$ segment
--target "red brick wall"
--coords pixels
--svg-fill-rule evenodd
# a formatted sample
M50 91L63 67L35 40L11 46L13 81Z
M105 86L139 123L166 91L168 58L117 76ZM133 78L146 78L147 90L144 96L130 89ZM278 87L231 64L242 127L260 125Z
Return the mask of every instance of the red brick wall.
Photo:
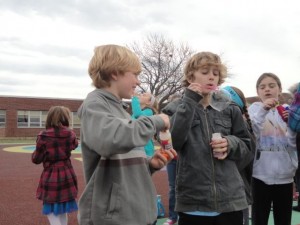
M39 132L45 128L17 128L17 111L21 110L30 111L48 111L51 106L59 105L68 107L72 112L76 112L81 104L83 100L69 99L54 99L46 98L16 97L0 96L0 110L6 110L6 123L5 128L0 128L0 137L35 137ZM78 127L74 129L79 138L79 133L80 129Z

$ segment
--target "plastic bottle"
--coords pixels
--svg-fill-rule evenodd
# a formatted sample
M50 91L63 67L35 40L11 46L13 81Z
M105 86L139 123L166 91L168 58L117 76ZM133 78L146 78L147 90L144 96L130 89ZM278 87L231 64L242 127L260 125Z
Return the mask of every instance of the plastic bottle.
M221 133L213 133L212 136L212 141L213 141L217 140L222 139ZM222 152L217 152L213 151L213 155L215 158L219 158L219 157L223 156L224 153Z
M286 110L282 105L278 105L277 107L276 105L276 108L281 117L283 121L287 122L288 118L286 116L285 118L283 114Z
M161 195L157 195L157 216L158 218L162 218L165 217L165 210L161 200Z
M159 137L161 145L163 149L163 151L168 150L174 149L173 148L171 136L171 132L170 134L169 130L165 130L167 131L162 131L159 133ZM169 159L169 155L166 153L162 152L163 155L168 159Z

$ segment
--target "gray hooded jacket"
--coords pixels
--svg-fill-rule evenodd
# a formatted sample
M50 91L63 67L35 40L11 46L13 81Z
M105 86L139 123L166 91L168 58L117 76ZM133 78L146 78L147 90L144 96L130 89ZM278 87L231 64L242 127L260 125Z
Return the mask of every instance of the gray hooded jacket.
M78 114L81 120L81 143L84 173L86 186L79 201L79 212L78 219L80 225L116 225L120 224L125 225L152 225L157 216L156 201L156 192L151 177L151 169L143 147L153 136L155 132L164 128L164 122L159 116L143 117L132 121L130 116L123 107L122 102L110 93L100 89L96 89L88 95L79 109Z

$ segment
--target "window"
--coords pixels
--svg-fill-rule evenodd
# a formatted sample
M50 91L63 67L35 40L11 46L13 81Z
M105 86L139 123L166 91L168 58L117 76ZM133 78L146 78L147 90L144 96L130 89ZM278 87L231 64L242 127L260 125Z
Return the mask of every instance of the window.
M6 120L6 111L4 110L0 110L0 128L6 127L5 126Z
M39 111L30 111L29 114L30 115L29 118L29 127L41 127L41 112Z
M72 121L72 124L73 128L80 128L80 123L81 125L80 121L79 116L78 118L77 112L72 112L72 119L71 117Z
M18 111L18 119L17 126L20 128L36 128L45 127L48 111ZM71 116L70 127L76 128L80 128L80 120L77 114L77 112L71 112ZM1 126L1 109L0 111L0 128Z
M41 126L43 127L47 126L46 125L45 126L46 122L48 111L42 111L41 114L41 124L42 122Z
M18 118L17 123L18 127L28 127L28 116L29 112L27 111L18 111Z
M18 119L17 126L20 128L36 128L45 127L45 124L48 111L18 111Z

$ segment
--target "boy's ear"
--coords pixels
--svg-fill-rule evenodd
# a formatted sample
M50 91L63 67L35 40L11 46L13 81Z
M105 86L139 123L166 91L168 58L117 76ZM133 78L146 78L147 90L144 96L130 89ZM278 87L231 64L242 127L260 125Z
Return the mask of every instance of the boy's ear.
M112 80L113 80L117 81L118 79L118 73L117 72L113 72L111 75Z

